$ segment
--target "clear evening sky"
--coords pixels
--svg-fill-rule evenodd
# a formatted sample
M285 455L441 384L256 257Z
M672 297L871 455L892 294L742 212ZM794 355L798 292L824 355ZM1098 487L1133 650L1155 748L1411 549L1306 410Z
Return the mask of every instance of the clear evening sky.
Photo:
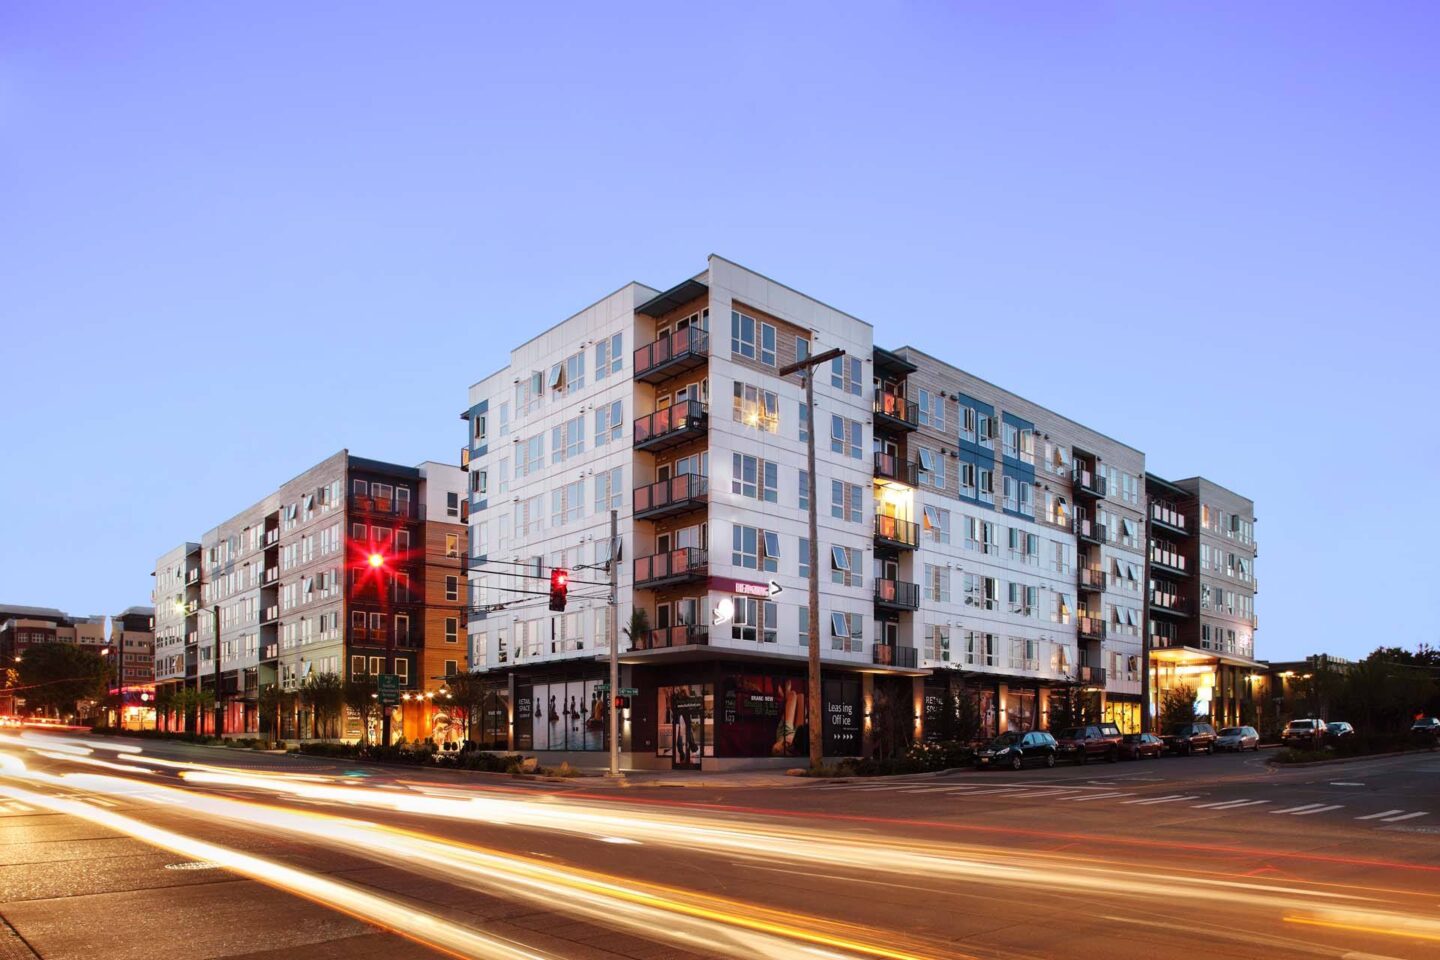
M503 365L505 349L633 279L664 288L701 269L714 251L874 323L882 346L916 345L1147 452L1150 470L1172 478L1202 473L1257 500L1259 655L1271 660L1438 640L1425 606L1440 597L1436 336L1440 7L1432 3L901 3L624 4L92 3L10 0L0 5L0 459L4 509L0 600L108 614L149 599L153 560L337 449L405 463L458 457L467 385Z

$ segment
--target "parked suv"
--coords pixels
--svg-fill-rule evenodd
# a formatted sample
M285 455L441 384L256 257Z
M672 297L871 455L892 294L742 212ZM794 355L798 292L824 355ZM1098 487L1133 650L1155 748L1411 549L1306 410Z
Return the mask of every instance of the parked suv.
M1114 723L1100 723L1064 730L1056 737L1062 755L1083 764L1092 759L1103 759L1111 763L1119 759L1122 734Z
M1325 720L1316 718L1292 719L1283 730L1281 739L1284 746L1305 749L1317 749L1321 747L1325 739L1327 727Z
M1043 764L1048 767L1054 767L1058 750L1055 739L1048 733L1043 731L1031 731L1026 733L1008 732L994 738L976 753L975 762L978 769L996 766L1006 766L1018 771L1025 765Z
M1183 755L1188 755L1198 752L1214 753L1217 736L1215 729L1211 724L1203 722L1175 724L1161 737L1171 752Z

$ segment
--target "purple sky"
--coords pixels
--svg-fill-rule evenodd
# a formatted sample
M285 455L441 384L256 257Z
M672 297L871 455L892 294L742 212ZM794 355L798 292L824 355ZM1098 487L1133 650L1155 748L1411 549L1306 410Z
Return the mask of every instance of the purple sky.
M502 350L632 279L663 287L699 270L713 250L874 323L882 345L914 344L1146 451L1152 471L1177 478L1200 472L1257 500L1259 656L1359 655L1380 643L1437 642L1436 626L1411 621L1413 604L1440 596L1440 510L1428 501L1440 468L1436 413L1440 10L1434 3L1165 3L624 5L587 3L537 16L531 4L93 3L12 0L0 6L0 329L4 329L1 600L107 613L148 600L152 560L338 448L398 462L456 458L467 385L504 363Z

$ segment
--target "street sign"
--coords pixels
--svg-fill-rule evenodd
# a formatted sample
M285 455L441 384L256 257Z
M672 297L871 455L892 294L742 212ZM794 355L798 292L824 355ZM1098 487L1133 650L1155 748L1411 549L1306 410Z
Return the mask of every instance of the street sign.
M394 705L400 702L400 677L396 674L389 673L377 675L377 689L381 705Z
M631 687L627 687L621 686L618 692L618 696L638 696L638 689ZM596 685L596 689L603 694L608 694L610 687L609 682L601 682Z

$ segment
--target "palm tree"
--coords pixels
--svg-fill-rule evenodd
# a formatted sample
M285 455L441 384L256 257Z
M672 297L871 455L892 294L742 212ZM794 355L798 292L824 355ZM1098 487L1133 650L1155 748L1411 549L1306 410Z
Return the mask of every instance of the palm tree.
M632 610L627 626L621 630L630 642L631 648L635 649L638 639L646 636L650 631L650 623L647 610L635 606Z

